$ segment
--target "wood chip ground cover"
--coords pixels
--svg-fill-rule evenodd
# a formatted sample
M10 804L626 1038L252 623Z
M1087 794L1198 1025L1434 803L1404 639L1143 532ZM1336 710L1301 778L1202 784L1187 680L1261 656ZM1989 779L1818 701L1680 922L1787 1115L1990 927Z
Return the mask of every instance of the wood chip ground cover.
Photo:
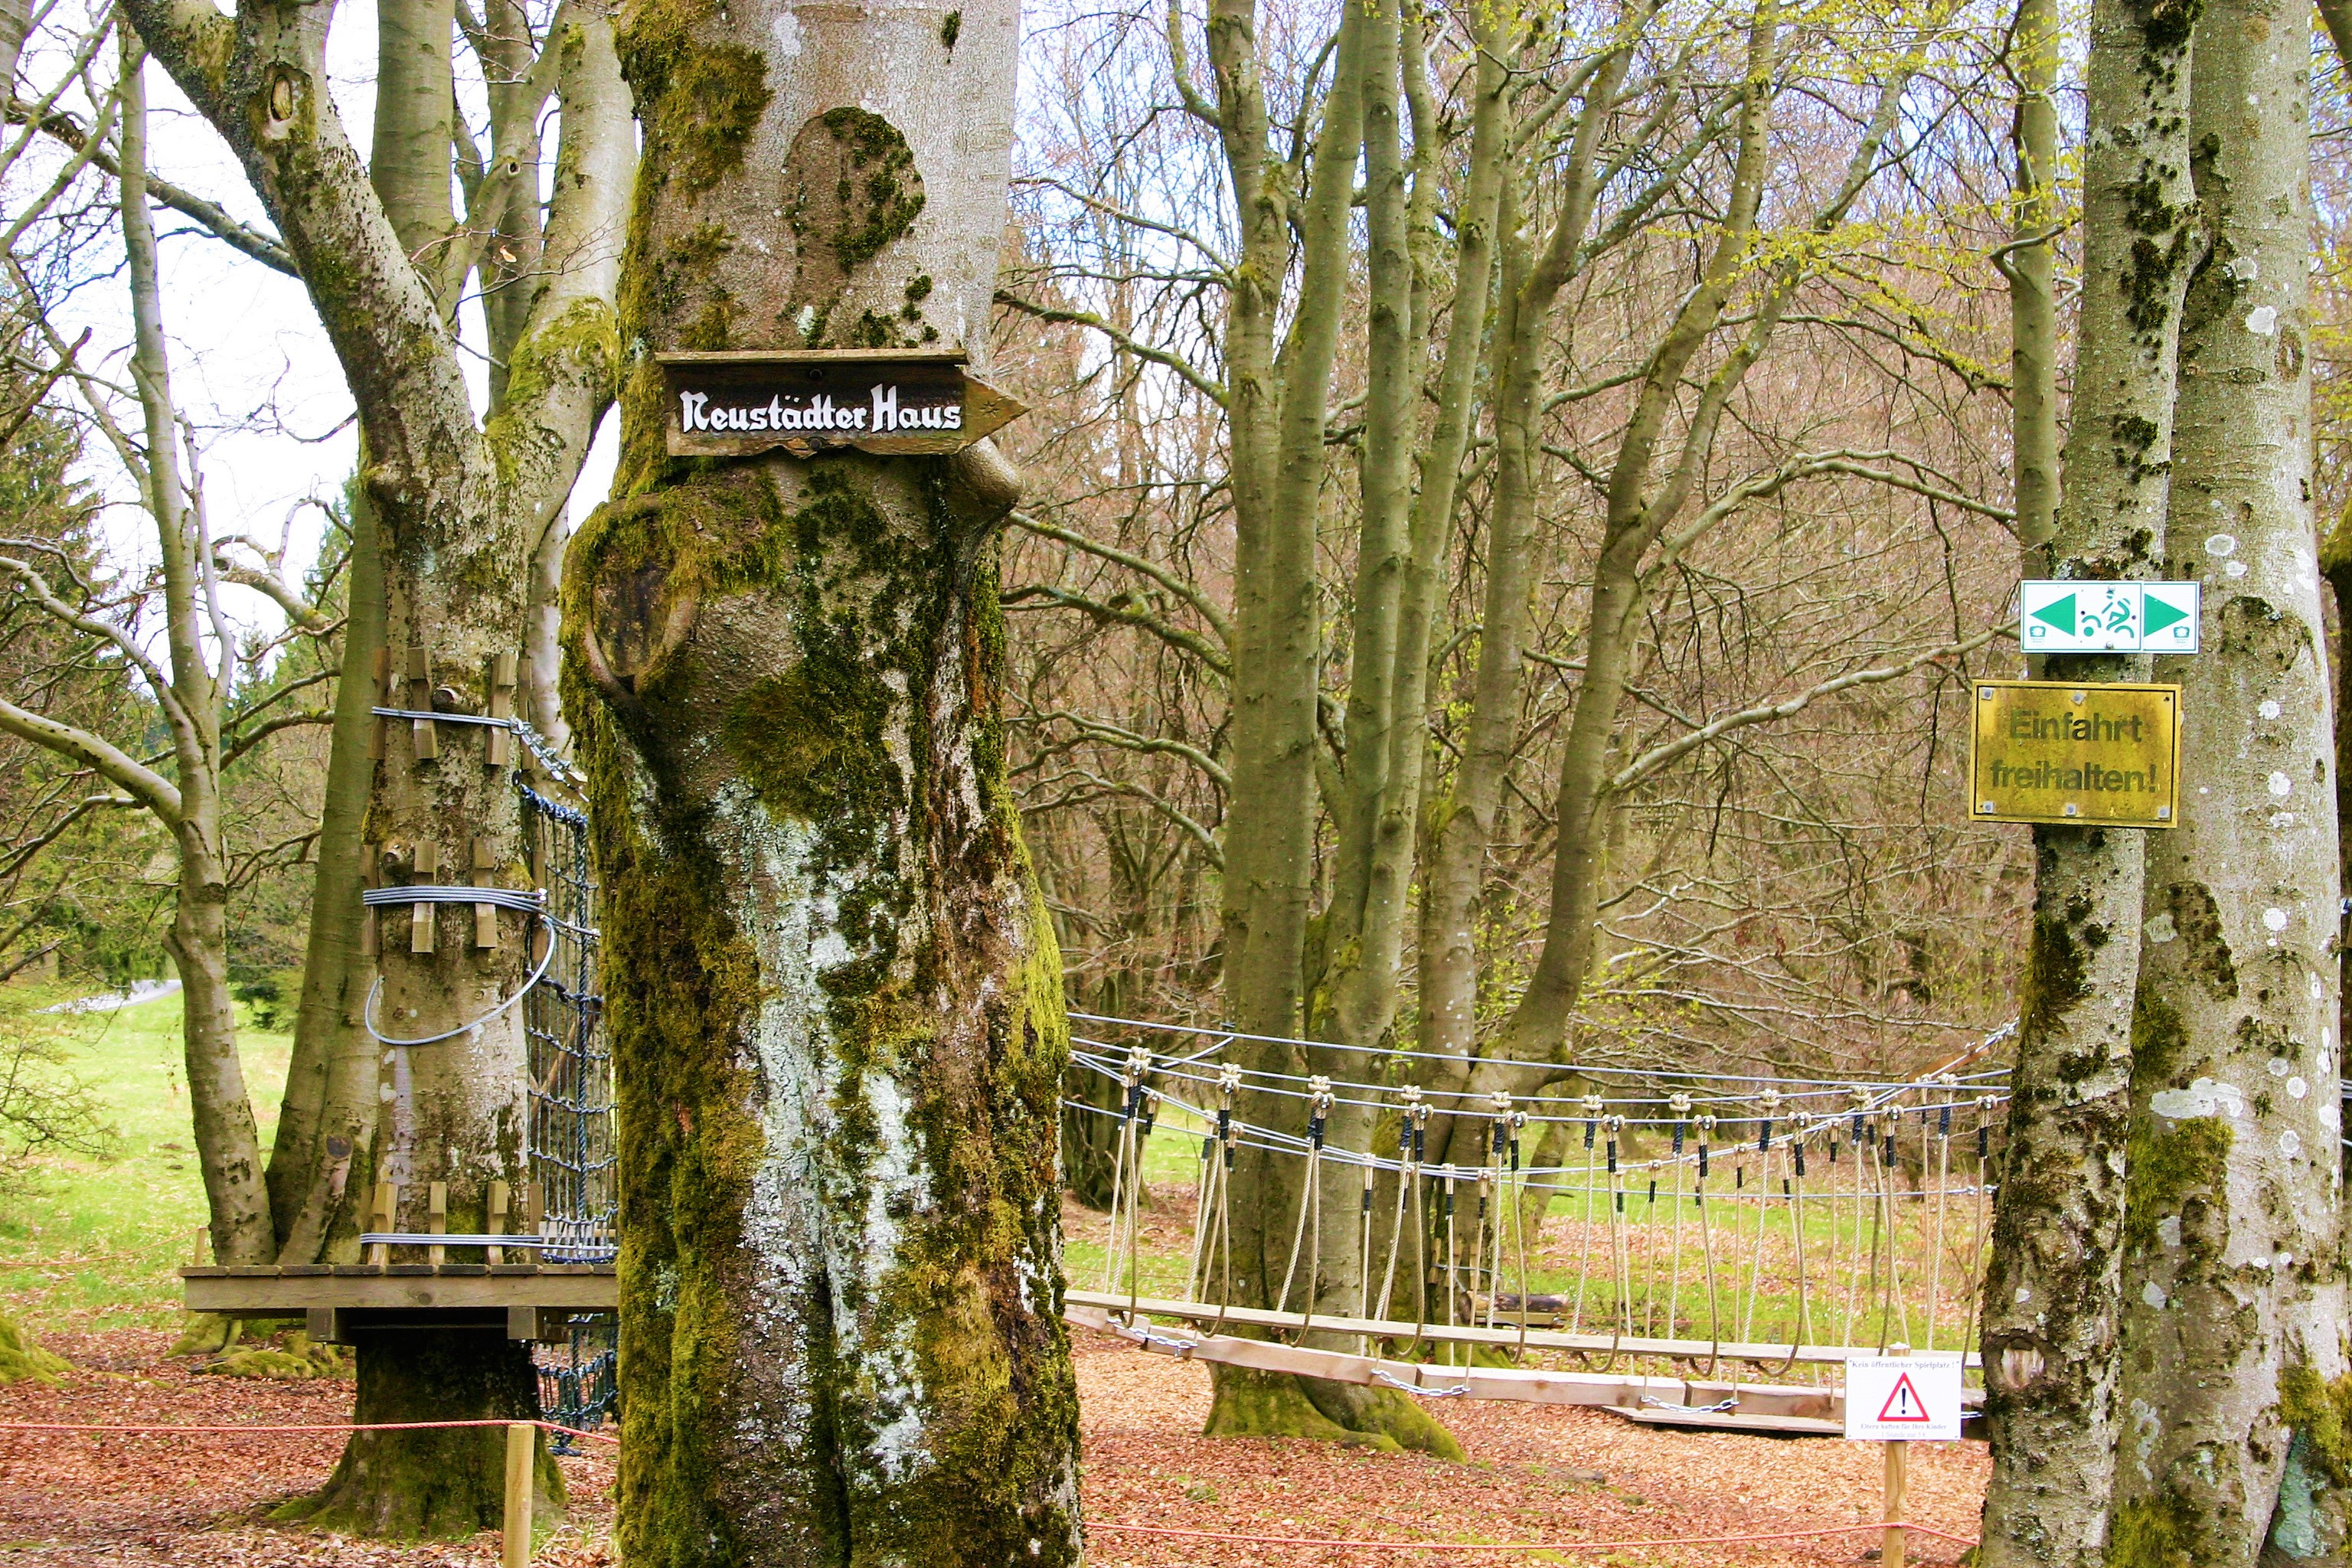
M1202 1439L1209 1392L1207 1370L1085 1334L1076 1336L1085 1447L1084 1500L1089 1520L1258 1535L1495 1542L1622 1541L1758 1533L1876 1520L1882 1458L1874 1445L1648 1430L1596 1411L1497 1404L1445 1405L1440 1413L1472 1456L1466 1466L1292 1441ZM275 1568L329 1563L381 1568L457 1568L498 1561L495 1531L460 1542L399 1548L268 1523L268 1509L322 1481L342 1444L335 1435L100 1436L0 1431L0 1565L171 1564L194 1568ZM285 1383L201 1375L192 1363L165 1358L166 1334L121 1330L47 1338L78 1370L66 1387L0 1389L0 1422L292 1426L349 1419L352 1384L341 1378ZM1874 1533L1786 1542L1480 1553L1262 1545L1097 1531L1089 1552L1097 1568L1213 1568L1278 1562L1337 1568L1562 1563L1648 1565L1854 1563L1877 1546ZM1981 1445L1915 1445L1911 1468L1911 1518L1952 1533L1972 1534L1987 1468ZM611 1457L602 1452L562 1461L574 1501L572 1520L541 1541L534 1561L552 1568L611 1565ZM1914 1537L1913 1561L1954 1563L1958 1546Z

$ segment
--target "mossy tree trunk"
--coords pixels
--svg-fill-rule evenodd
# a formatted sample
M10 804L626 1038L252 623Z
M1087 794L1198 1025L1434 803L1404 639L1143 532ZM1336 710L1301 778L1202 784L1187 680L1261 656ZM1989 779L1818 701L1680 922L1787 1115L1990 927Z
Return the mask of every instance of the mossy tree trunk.
M2336 1095L2338 858L2325 633L2312 553L2309 320L2309 12L2233 0L2209 0L2197 26L2189 132L2195 185L2210 244L2191 281L2183 315L2167 574L2204 582L2203 653L2158 662L2158 677L2182 683L2184 795L2179 828L2151 838L2137 1018L2123 1267L2119 1443L2110 1563L2255 1564L2268 1548L2288 1562L2342 1562L2351 1456L2328 1385L2344 1375Z
M718 12L652 0L629 16L622 47L645 125L645 162L622 293L628 364L617 496L571 542L564 591L567 700L593 794L621 1143L624 1438L619 1531L628 1559L657 1563L1067 1564L1079 1561L1076 1393L1060 1307L1056 1103L1067 1047L1056 943L1030 875L1003 771L996 532L1018 494L1018 476L987 442L949 458L838 455L686 461L666 458L658 351L843 346L960 347L982 356L1009 177L1014 5L800 11L771 1Z
M401 1539L462 1537L502 1524L506 1429L494 1426L415 1432L355 1433L323 1489L277 1510L276 1517L327 1528ZM527 1344L506 1339L503 1323L449 1329L413 1327L360 1331L353 1422L362 1424L430 1419L505 1421L523 1411L537 1415L537 1377ZM541 1521L559 1516L566 1498L562 1472L541 1447L536 1457L534 1515Z
M1986 1279L1983 1334L1994 1467L1984 1513L1984 1568L2026 1563L2088 1568L2105 1555L2117 1428L2115 1391L2134 991L2138 977L2146 833L2131 830L2036 826L2036 893L2005 1156ZM2192 5L2149 7L2126 0L2100 0L2092 11L2084 205L2084 288L2079 312L2074 397L2059 510L2050 541L2026 549L2026 575L2108 580L2156 577L2164 552L2180 304L2198 237L2189 173L2188 97ZM2079 656L2044 660L2044 678L2089 680L2147 679L2147 658Z
M358 408L367 466L360 477L377 523L397 706L475 716L491 711L491 660L523 647L532 553L564 501L614 384L617 237L634 168L634 134L607 16L597 6L568 7L542 39L550 68L508 81L511 28L475 40L491 62L494 144L484 160L450 107L453 9L446 0L387 0L378 14L383 69L373 169L357 155L327 84L325 11L293 0L257 0L226 15L205 0L152 0L133 7L139 31L196 108L229 144L283 237L337 354ZM423 942L404 910L385 916L376 1026L388 1036L427 1043L383 1049L380 1079L363 1087L382 1102L373 1173L404 1184L399 1227L423 1230L430 1183L446 1183L450 1230L480 1231L491 1181L524 1182L526 1047L517 1008L473 1027L516 992L530 966L525 920L501 912L495 946L478 946L471 905L431 910ZM445 722L426 749L411 725L395 723L371 790L365 832L389 883L469 883L479 856L502 885L526 885L520 813L509 770L487 764L487 728ZM477 1361L472 1377L404 1373L417 1335L362 1345L360 1373L398 1419L537 1415L535 1389L499 1372L520 1352L499 1338L471 1334L435 1346L436 1358ZM403 1528L415 1512L399 1494L419 1477L458 1467L464 1489L496 1488L499 1461L486 1451L411 1433L371 1438L378 1459L338 1481L340 1517ZM472 407L453 326L457 299L478 264L515 292L487 313L499 382L486 415ZM552 92L562 132L543 237L533 214L516 226L511 181L539 190L538 120ZM502 274L492 240L529 250L528 275ZM448 1391L503 1390L488 1411ZM467 194L466 223L451 210L452 181ZM414 649L426 654L425 679L408 679Z
M1217 104L1189 100L1217 127L1242 238L1223 335L1235 528L1231 804L1223 833L1223 991L1234 1021L1254 1034L1293 1037L1310 1026L1358 1044L1377 1044L1394 1014L1421 759L1398 766L1400 749L1417 749L1430 594L1417 591L1416 565L1451 515L1452 476L1431 488L1425 530L1415 538L1405 480L1422 360L1412 247L1416 205L1435 200L1428 168L1411 191L1400 116L1406 93L1421 94L1419 27L1401 9L1350 2L1341 9L1311 152L1286 165L1268 120L1253 0L1217 0L1207 30ZM1318 729L1323 640L1316 558L1326 419L1349 278L1349 217L1360 151L1367 155L1374 294L1368 420L1378 437L1366 447L1347 772L1328 764ZM1460 1455L1453 1437L1403 1396L1385 1391L1216 1367L1209 1433L1329 1437ZM1283 1297L1302 1191L1297 1161L1244 1146L1232 1181L1233 1295L1238 1304L1273 1306ZM1355 1184L1334 1178L1323 1195L1324 1237L1300 1256L1290 1305L1353 1311L1360 1290ZM1349 1075L1360 1057L1248 1042L1234 1053L1253 1068ZM1342 846L1331 906L1310 922L1318 790L1339 826ZM1261 1093L1239 1107L1246 1121L1304 1130L1299 1103ZM1342 1106L1327 1131L1341 1147L1364 1148L1371 1131L1367 1115ZM1467 392L1458 386L1442 426L1467 418ZM1474 256L1489 233L1477 222Z
M21 1381L52 1384L61 1381L71 1369L63 1357L42 1349L13 1319L0 1313L0 1388Z

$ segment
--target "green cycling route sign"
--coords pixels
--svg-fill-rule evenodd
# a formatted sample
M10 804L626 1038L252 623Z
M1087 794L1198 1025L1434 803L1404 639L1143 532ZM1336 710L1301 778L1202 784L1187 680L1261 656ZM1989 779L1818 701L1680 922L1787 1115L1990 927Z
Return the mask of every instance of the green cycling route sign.
M2201 585L2196 583L2026 581L2020 586L2020 644L2025 654L2189 654L2200 651Z

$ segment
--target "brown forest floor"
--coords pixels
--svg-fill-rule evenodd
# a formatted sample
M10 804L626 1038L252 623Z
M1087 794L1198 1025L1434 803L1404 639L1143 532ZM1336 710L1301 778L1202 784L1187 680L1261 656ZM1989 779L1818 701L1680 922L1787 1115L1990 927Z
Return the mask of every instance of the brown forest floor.
M1874 1445L1652 1431L1595 1411L1497 1404L1449 1405L1439 1412L1472 1456L1467 1466L1276 1440L1208 1440L1197 1436L1209 1404L1206 1369L1077 1335L1088 1519L1262 1535L1503 1542L1646 1540L1782 1531L1875 1519L1882 1462ZM341 1563L423 1568L497 1562L495 1532L453 1546L388 1547L265 1523L260 1512L324 1480L341 1439L309 1434L238 1438L65 1436L0 1431L0 1564L171 1564L202 1568ZM127 1330L46 1339L78 1367L66 1387L0 1389L0 1422L291 1424L349 1419L349 1382L278 1383L203 1376L163 1356L168 1335ZM1331 1568L1602 1562L1621 1565L1853 1563L1876 1551L1874 1533L1767 1544L1622 1548L1606 1552L1428 1552L1245 1544L1097 1531L1089 1557L1100 1568L1298 1563ZM1972 1533L1987 1467L1980 1445L1916 1445L1911 1464L1911 1518L1954 1533ZM611 1459L603 1453L563 1461L574 1500L572 1521L542 1542L536 1561L551 1568L609 1564ZM1913 1562L1953 1563L1958 1545L1913 1537Z

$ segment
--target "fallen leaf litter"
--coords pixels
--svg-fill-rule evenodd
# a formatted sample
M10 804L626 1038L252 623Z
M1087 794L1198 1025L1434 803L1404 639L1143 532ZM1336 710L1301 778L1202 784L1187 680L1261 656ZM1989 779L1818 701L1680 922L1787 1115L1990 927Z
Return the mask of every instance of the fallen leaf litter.
M1261 1535L1560 1543L1758 1533L1876 1520L1882 1456L1875 1445L1644 1429L1595 1410L1498 1404L1449 1404L1437 1412L1471 1455L1466 1466L1303 1441L1202 1438L1210 1397L1207 1370L1083 1332L1074 1336L1081 1399L1085 1505L1089 1520ZM267 1510L322 1482L342 1445L340 1436L73 1436L0 1431L0 1566L184 1564L185 1568L292 1568L330 1563L364 1568L467 1568L498 1561L496 1531L461 1542L394 1547L268 1522ZM45 1339L77 1366L66 1387L0 1389L0 1420L185 1425L325 1423L350 1419L349 1380L280 1382L209 1377L163 1355L169 1335L125 1330ZM1596 1562L1576 1552L1465 1553L1255 1544L1101 1531L1093 1534L1088 1558L1098 1568L1233 1568L1277 1561L1332 1568ZM1953 1534L1973 1534L1988 1467L1980 1444L1916 1444L1909 1473L1911 1518ZM1863 1533L1808 1541L1614 1549L1605 1561L1630 1568L1863 1563L1878 1537ZM610 1453L562 1459L573 1501L571 1516L533 1559L547 1568L608 1568L612 1563ZM1912 1562L1955 1563L1959 1546L1914 1536Z

